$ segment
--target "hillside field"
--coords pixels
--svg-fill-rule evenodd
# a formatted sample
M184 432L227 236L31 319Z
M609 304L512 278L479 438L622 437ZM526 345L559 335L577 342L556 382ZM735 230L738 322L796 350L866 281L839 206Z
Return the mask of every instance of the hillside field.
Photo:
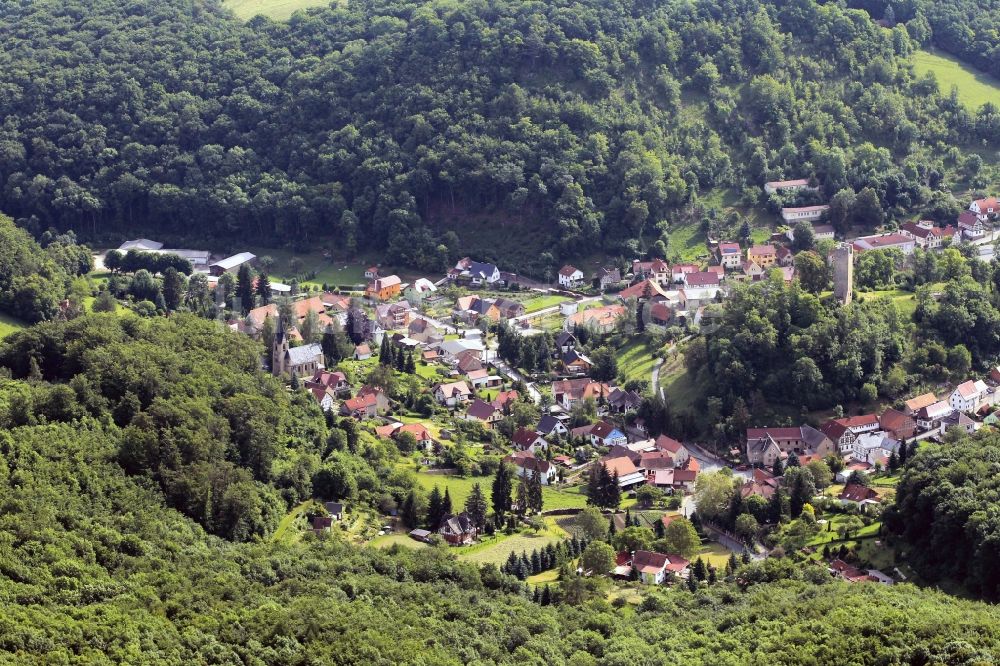
M239 18L248 20L259 14L277 20L287 20L296 10L324 6L330 4L328 0L224 0L224 6L231 10Z
M957 86L960 101L974 111L987 102L1000 104L1000 81L937 50L923 50L915 52L913 61L917 75L923 75L928 72L933 72L938 82L940 90L947 95L952 85Z

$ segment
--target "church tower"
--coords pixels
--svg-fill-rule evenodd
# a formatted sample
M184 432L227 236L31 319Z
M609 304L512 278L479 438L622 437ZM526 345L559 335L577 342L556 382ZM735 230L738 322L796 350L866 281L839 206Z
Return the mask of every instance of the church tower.
M279 377L285 374L286 370L285 364L289 348L288 339L286 334L283 320L279 318L274 337L274 341L272 347L272 353L271 364L272 374Z

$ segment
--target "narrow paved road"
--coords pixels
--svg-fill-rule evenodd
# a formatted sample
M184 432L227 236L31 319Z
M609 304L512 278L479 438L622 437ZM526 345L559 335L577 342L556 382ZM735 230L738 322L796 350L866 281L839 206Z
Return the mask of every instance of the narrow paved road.
M661 399L665 398L663 389L659 382L660 369L664 362L663 358L657 358L654 363L651 375L651 387L654 391L658 391Z

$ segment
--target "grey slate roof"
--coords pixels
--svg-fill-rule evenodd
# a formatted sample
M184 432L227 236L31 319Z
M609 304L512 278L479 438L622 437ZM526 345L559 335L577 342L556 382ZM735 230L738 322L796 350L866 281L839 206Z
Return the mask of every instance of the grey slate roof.
M291 365L299 365L312 361L323 354L321 345L317 343L288 348L287 357Z

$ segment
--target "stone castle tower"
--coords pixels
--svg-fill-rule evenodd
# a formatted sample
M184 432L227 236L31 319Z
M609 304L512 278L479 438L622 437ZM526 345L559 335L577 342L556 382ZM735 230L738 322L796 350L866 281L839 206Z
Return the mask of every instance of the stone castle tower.
M852 301L853 281L853 246L848 243L842 243L833 251L832 258L834 278L834 295L839 302L844 305L848 304Z

